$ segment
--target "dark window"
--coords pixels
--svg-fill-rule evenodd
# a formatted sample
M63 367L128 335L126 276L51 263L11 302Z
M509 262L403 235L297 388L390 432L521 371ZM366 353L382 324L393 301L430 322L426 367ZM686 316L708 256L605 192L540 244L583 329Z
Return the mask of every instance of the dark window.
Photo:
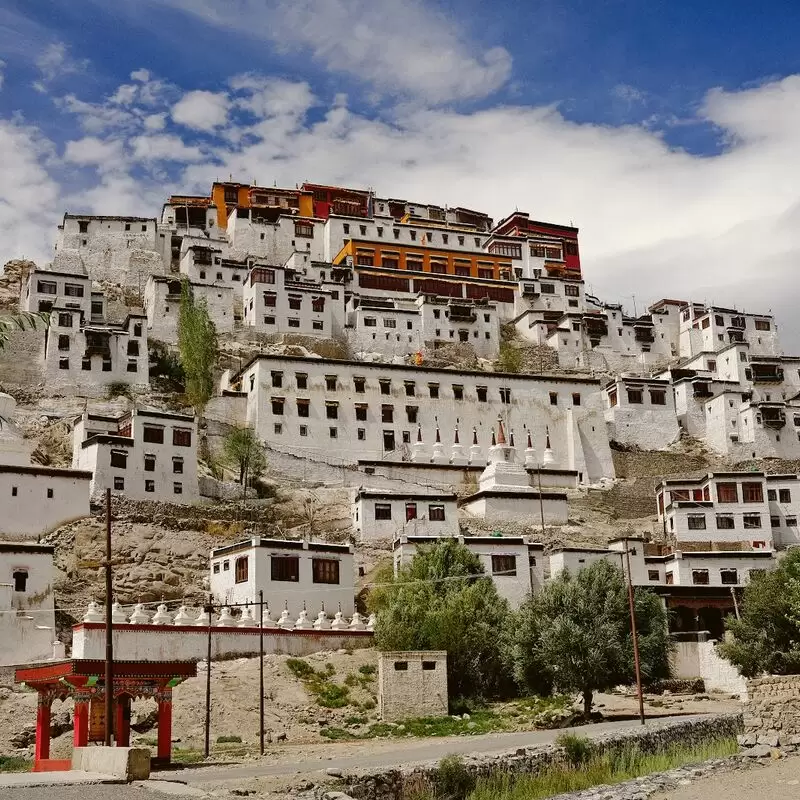
M763 488L761 483L751 482L742 482L742 498L744 503L759 503L763 502Z
M27 570L16 570L12 573L12 577L14 584L14 592L25 592L27 584L28 574Z
M41 280L37 282L37 289L38 293L44 294L57 295L57 283L52 281L47 281Z
M760 514L746 514L743 516L744 526L745 529L759 529L762 527L761 522L761 518Z
M294 310L300 310L302 307L302 298L298 297L289 296L288 301L289 309Z
M405 390L406 396L411 396L411 397L415 396L415 383L412 381L406 381L404 385L405 385Z
M436 668L436 661L422 661L422 671L434 671Z
M334 375L325 375L326 391L335 391L337 387L337 377Z
M51 488L47 488L46 493L47 498L49 499L53 499L54 497L54 490Z
M381 410L381 419L382 423L393 423L393 406L389 405L382 405Z
M191 447L192 433L190 430L173 428L173 440L172 442L174 446Z
M58 325L61 327L72 327L72 314L68 313L59 313L58 318Z
M439 397L439 384L429 383L428 385L431 398L436 399Z
M393 431L389 431L383 430L383 447L384 451L389 452L395 450L395 436Z
M365 385L366 379L362 377L353 377L354 388L356 393L365 393Z
M643 391L639 389L628 389L627 394L628 402L632 404L643 404Z
M339 569L340 565L338 560L333 559L315 558L312 561L312 577L313 583L322 584L340 584Z
M434 521L441 522L445 521L445 507L441 504L432 504L428 506L428 516L430 521Z
M82 285L78 285L66 283L64 289L64 295L68 297L84 297L84 288Z
M154 455L144 455L144 471L151 472L155 472L156 458Z
M133 336L137 337L141 337L142 335L142 324L137 322L134 326Z
M492 575L516 576L516 556L512 555L492 555L491 559L492 567Z
M326 419L338 419L338 404L329 402L326 405Z
M172 461L173 465L173 474L183 474L184 469L184 463L183 458L177 457L173 457Z
M283 398L272 398L271 403L272 415L283 415L284 411L284 402L285 402Z
M391 520L392 516L392 511L391 504L385 503L376 503L374 509L375 520Z
M145 480L145 492L149 493L153 493L155 490L155 484L154 480Z
M263 292L263 299L265 307L273 308L277 306L277 294L273 292Z
M709 585L709 571L705 569L692 570L692 583L696 585Z
M463 400L463 385L452 385L453 396L455 400Z
M779 528L781 523L780 522L780 517L776 516L771 516L770 519L770 523L772 528Z
M486 402L488 393L488 387L484 386L476 386L476 392L477 400L480 402Z
M132 373L134 373L138 371L137 361L129 361L126 368L127 372Z
M717 515L716 520L716 525L717 529L724 530L730 530L735 528L735 524L734 517L730 515Z
M406 520L407 522L412 520L417 519L417 504L414 502L406 502L405 507Z
M416 423L418 416L418 406L406 406L406 411L408 422L412 423Z
M79 228L79 232L82 233L87 233L88 231L88 227L89 223L90 222L82 220L78 221Z
M235 583L242 583L248 581L248 556L241 556L235 559Z
M650 390L650 401L652 405L666 405L666 392L663 390Z
M779 502L784 503L791 503L791 493L789 488L779 489Z
M394 664L394 671L408 671L408 661L395 661Z
M688 525L687 526L689 530L706 530L706 518L704 514L690 514L687 521Z
M174 482L173 485L173 493L177 495L183 494L182 493L182 483L178 482Z
M299 582L299 558L296 556L271 556L271 581Z
M721 503L738 503L738 489L736 483L726 483L717 483L717 500Z
M70 348L70 339L69 335L62 335L64 334L58 336L58 351L68 351Z
M124 490L124 478L120 476L114 476L113 482L113 486L114 490Z
M334 427L330 427L329 430L329 438L334 439L338 438L338 429Z
M296 381L296 385L297 389L307 389L307 377L308 377L306 373L296 373L295 375Z
M282 387L282 381L283 373L279 371L272 371L271 373L272 385L274 388L278 388Z
M298 417L308 418L309 416L310 404L308 400L304 399L297 400L297 411Z
M659 575L659 571L657 570L648 570L648 580L651 581L658 581L660 576Z
M580 393L572 393L572 400L573 406L580 406L581 404L581 397Z
M720 573L721 585L734 585L738 584L738 574L736 568L721 568Z
M366 421L367 417L367 411L368 407L367 404L357 404L355 407L355 417L357 421Z
M128 341L127 346L127 356L139 356L139 341Z
M160 427L156 427L148 425L144 425L143 430L143 442L163 444L164 440L164 429Z
M510 388L500 388L499 391L501 403L506 404L511 404L511 392Z
M558 404L558 396L557 392L549 392L549 399L550 405L557 406Z
M110 458L110 467L125 469L127 464L127 452L123 451L118 451L112 450Z
M14 497L18 496L18 487L16 486L12 486L11 494L13 498Z

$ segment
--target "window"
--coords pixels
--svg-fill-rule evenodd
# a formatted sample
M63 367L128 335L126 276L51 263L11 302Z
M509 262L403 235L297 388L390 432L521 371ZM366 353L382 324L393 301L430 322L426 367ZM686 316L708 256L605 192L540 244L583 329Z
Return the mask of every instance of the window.
M436 668L436 661L422 661L422 671L434 671Z
M91 304L91 312L90 312L92 316L103 316L103 301L92 301ZM141 330L141 324L138 325L140 332ZM141 331L140 333L138 335L141 335ZM137 335L135 332L134 335Z
M772 528L779 528L781 523L780 522L780 517L776 516L771 516L770 519L770 523Z
M787 516L786 519L786 526L789 527L797 527L797 517L795 516Z
M172 457L173 470L173 474L183 474L184 470L184 461L182 457Z
M412 520L417 519L417 504L414 502L407 502L405 505L405 516L407 522Z
M578 286L570 285L565 285L564 292L565 296L570 297L579 297L579 290Z
M687 526L689 530L706 530L706 518L704 514L689 514L687 520Z
M516 576L516 556L512 555L491 555L492 575L511 576Z
M119 491L124 490L124 478L121 476L114 476L113 482L113 486L114 490L118 490Z
M326 419L338 419L338 403L329 401L330 402L326 402Z
M340 581L339 572L339 561L334 559L314 558L312 561L312 577L313 583L320 584L334 584L338 585Z
M720 568L720 579L722 585L734 585L738 584L738 574L736 568Z
M404 384L405 388L405 392L406 396L415 397L415 383L412 381L406 381Z
M374 519L384 521L392 519L392 509L391 504L385 503L376 503L374 509Z
M692 583L696 585L709 585L709 573L708 569L698 569L696 570L692 570Z
M298 296L294 296L290 295L288 299L289 310L301 310L302 306L302 298Z
M726 483L717 483L717 500L721 503L738 503L738 489L736 483Z
M275 317L273 316L265 316L264 319L264 324L267 325L274 325L275 323Z
M283 373L279 371L271 371L271 379L272 387L277 388L282 388L282 383Z
M777 494L776 490L772 489L768 489L767 492L768 501L777 501Z
M112 372L112 363L110 358L103 358L101 366L103 372Z
M117 468L126 469L128 455L126 451L112 450L110 456L110 467Z
M395 435L393 431L389 430L383 430L383 450L386 452L392 452L395 448Z
M379 379L380 393L383 395L391 395L391 383L389 379Z
M651 581L659 581L660 576L658 570L648 570L648 580Z
M386 424L393 423L393 410L394 410L392 405L382 405L381 410L381 421Z
M756 330L765 331L770 331L770 322L767 320L755 320L754 325Z
M580 393L572 393L572 402L573 406L580 406L581 404L581 397Z
M228 560L224 560L226 561L223 561L223 571L229 571L230 569L230 564Z
M366 379L362 377L353 377L354 388L356 393L365 393L365 385Z
M439 383L429 383L428 386L431 399L438 399L439 395Z
M338 438L338 429L335 427L330 427L329 430L329 438L334 439Z
M308 399L298 399L296 403L297 409L297 413L298 417L308 418L309 416L310 403Z
M337 385L337 375L326 375L325 377L326 391L336 391Z
M173 485L173 494L178 495L182 494L182 483L178 482L174 482Z
M763 502L763 488L761 483L751 482L742 482L742 498L744 503L759 503Z
M730 515L717 515L716 520L716 525L717 529L722 530L731 530L735 528L734 516Z
M271 556L270 562L271 572L271 580L285 582L299 582L299 558L296 556Z
M364 428L358 428L357 431L357 440L361 441L365 441L366 439L366 432Z
M248 556L241 556L236 558L234 565L235 579L235 583L245 583L248 579Z
M463 400L463 385L452 385L453 396L455 400Z
M82 220L78 221L79 228L79 232L82 233L86 233L88 232L88 228L89 222L87 221Z
M653 405L666 405L666 390L650 390L649 394L650 398L650 403Z
M72 314L68 313L59 313L58 318L58 325L61 327L72 327Z
M265 307L273 308L277 306L277 294L273 292L263 292L263 299Z
M395 661L394 664L394 671L408 671L408 661Z
M476 395L479 402L487 402L488 391L488 387L484 386L476 386Z
M68 351L70 348L70 339L69 335L62 335L64 334L58 336L58 351Z
M284 411L284 398L272 398L271 401L272 415L283 415Z
M510 388L505 387L499 389L500 399L502 404L511 404L511 392Z
M37 292L43 294L57 295L57 282L41 280L37 282Z
M64 289L64 295L67 297L84 297L84 288L82 285L78 285L66 283Z
M643 391L639 389L627 389L627 396L629 404L643 404Z
M549 392L549 399L550 405L555 406L559 405L558 404L558 396L557 392Z
M143 441L148 443L163 444L164 440L164 431L163 427L158 427L150 425L144 425L143 430Z
M542 283L540 286L540 294L555 294L555 286L552 284L548 284Z
M406 407L407 419L409 423L417 423L418 417L418 407L410 405Z
M127 356L139 356L139 341L129 341L127 344Z
M28 574L27 570L18 569L12 572L12 577L14 584L14 592L25 592L27 586Z
M430 521L443 522L445 521L445 508L443 504L430 504L428 507L428 516Z
M49 499L53 499L54 497L54 492L53 488L47 488L46 493L47 498Z
M155 484L154 480L145 480L145 492L149 493L153 493L155 490Z
M791 493L789 488L779 489L779 503L791 503Z
M762 527L761 522L761 518L760 514L745 514L743 517L745 529L759 529Z
M192 433L190 430L173 428L172 444L175 446L186 447L191 447Z
M350 230L350 225L346 223L344 223L342 227L343 227L343 233L345 234L349 234Z
M11 494L13 498L14 497L18 496L18 487L16 486L12 486Z

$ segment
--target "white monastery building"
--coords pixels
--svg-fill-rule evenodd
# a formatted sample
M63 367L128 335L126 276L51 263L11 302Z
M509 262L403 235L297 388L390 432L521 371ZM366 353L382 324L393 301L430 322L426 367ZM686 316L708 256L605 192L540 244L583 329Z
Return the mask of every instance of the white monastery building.
M439 494L416 492L406 493L361 489L356 494L353 506L353 527L360 541L393 540L402 534L429 536L457 536L459 532L457 501L457 495L453 493Z

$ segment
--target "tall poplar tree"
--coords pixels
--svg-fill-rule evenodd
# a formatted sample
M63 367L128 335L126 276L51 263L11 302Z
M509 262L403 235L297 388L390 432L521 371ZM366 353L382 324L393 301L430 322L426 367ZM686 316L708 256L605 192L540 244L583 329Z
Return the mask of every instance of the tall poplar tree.
M213 374L217 356L217 334L215 326L209 315L205 299L195 300L188 280L182 279L178 335L179 354L185 375L186 395L198 414L202 416L208 401L213 394L214 386Z

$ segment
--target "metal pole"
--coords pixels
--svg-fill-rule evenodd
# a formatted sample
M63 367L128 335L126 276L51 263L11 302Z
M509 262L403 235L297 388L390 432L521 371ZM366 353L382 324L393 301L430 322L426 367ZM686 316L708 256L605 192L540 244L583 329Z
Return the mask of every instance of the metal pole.
M211 713L211 664L212 642L212 617L213 607L209 596L206 607L208 615L207 640L207 666L205 708L205 731L204 754L207 759L210 753L210 735Z
M264 609L263 590L259 590L259 651L260 655L259 668L259 684L260 688L259 701L259 718L260 754L263 756L265 752L265 738L264 719L265 715L264 680L264 639L263 616Z
M541 479L541 465L537 465L537 473L538 485L539 499L540 513L542 534L544 538L545 530L545 524L543 504L542 494Z
M639 704L639 711L641 724L645 725L645 717L639 653L635 616L634 594L631 576L630 555L630 551L628 547L628 540L624 539L625 554L627 566L627 582L629 606L630 620L633 643L635 673Z
M112 583L111 538L111 488L106 488L106 525L105 598L106 634L105 657L105 746L111 747L112 743L112 734L114 718L113 707L113 647L112 624Z

